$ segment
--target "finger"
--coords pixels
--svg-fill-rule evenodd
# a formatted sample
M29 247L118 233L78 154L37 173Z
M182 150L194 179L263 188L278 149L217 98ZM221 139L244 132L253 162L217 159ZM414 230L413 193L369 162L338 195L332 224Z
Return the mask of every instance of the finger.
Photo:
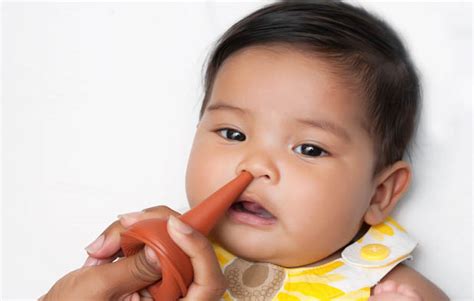
M134 293L130 295L129 294L128 300L125 301L140 301L140 296L139 294L135 292L136 293Z
M141 299L139 294L138 293L134 293L132 296L131 301L140 301Z
M126 296L122 299L119 301L131 301L136 300L135 294L136 296L137 294L138 293L133 293L131 294L130 294ZM140 301L140 299L137 300ZM138 297L139 299L139 296Z
M96 240L87 246L86 250L89 256L98 259L108 259L114 256L118 252L120 251L120 235L131 225L141 220L152 218L166 218L170 215L178 216L180 214L165 206L156 206L145 209L141 211L124 214L119 215L119 219L107 227ZM98 264L106 263L108 261L99 261Z
M145 298L152 298L152 296L150 292L149 293L148 289L143 289L139 291L140 297Z
M420 296L412 286L405 284L400 284L398 287L397 291L402 294L409 297L417 298L416 300L420 299Z
M93 266L97 265L101 265L101 264L113 262L118 256L114 256L110 258L102 259L98 259L90 256L89 255L83 265L83 267Z
M150 247L146 246L135 255L129 257L125 257L112 263L93 267L94 272L90 274L90 280L86 277L82 278L91 281L96 281L96 287L105 292L105 296L112 300L116 300L122 298L128 294L136 292L143 288L148 286L154 283L161 278L161 268L157 257Z
M126 228L122 226L118 220L109 225L106 230L102 232L97 239L86 247L85 249L89 256L100 259L106 259L111 257L115 255L120 249L120 233L125 232Z
M381 293L382 291L382 284L380 283L378 283L373 290L373 295L377 295Z
M381 293L386 292L395 292L397 291L397 287L398 285L395 281L391 280L386 280L381 283Z
M219 266L215 253L210 243L205 236L184 223L177 218L170 216L168 223L168 231L171 237L177 244L190 258L194 271L194 278L187 295L186 299L193 300L218 300L225 291L227 284Z
M167 218L171 215L175 216L179 216L181 214L173 210L168 207L160 205L158 206L147 208L139 212L130 213L130 214L119 215L119 220L122 226L126 228L137 222L145 219L156 218Z
M84 261L83 267L98 265L99 265L112 262L116 259L124 256L122 250L117 251L112 257L103 259L95 258L91 256L89 256L87 257L85 263Z

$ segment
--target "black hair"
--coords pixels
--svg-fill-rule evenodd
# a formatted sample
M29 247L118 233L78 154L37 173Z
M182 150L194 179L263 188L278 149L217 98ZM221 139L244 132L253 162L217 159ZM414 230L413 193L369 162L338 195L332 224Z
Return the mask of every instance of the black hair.
M421 91L418 75L405 47L396 32L382 20L361 7L354 6L340 1L280 1L265 6L243 18L228 29L217 41L215 47L208 58L204 81L204 98L201 106L199 120L203 115L210 96L217 72L225 60L238 51L248 47L274 44L288 46L323 57L340 73L353 81L363 96L369 133L373 139L374 148L377 158L374 168L374 175L388 166L403 158L414 135L419 118Z

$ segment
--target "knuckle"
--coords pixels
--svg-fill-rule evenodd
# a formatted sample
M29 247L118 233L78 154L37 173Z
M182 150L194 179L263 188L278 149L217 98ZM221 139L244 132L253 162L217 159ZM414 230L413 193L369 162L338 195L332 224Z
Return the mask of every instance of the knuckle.
M156 217L167 217L170 215L178 216L179 214L168 207L164 205L160 205L158 206L150 207L143 210L142 211L146 213L148 215Z
M142 211L148 213L163 213L167 211L168 209L168 207L163 205L158 205L160 206L156 206L143 209Z
M152 282L158 279L158 275L154 270L148 263L144 254L144 250L142 250L134 256L134 260L128 266L129 271L132 276L136 279L145 282Z
M192 237L194 241L194 245L197 251L200 252L205 253L214 252L212 247L208 240L203 236L198 233L196 232L198 231L193 231Z
M159 205L161 206L158 206L147 208L141 211L145 212L146 215L157 217L165 217L169 215L170 209L167 207L163 205Z
M95 267L91 266L92 267L85 267L80 269L76 271L75 277L71 277L70 287L74 287L78 291L84 291L91 287L94 287L96 293L101 292L103 293L98 297L103 297L109 294L108 289L108 285L107 280L102 277L100 273L97 273Z
M125 227L121 224L120 220L116 220L106 228L102 234L106 235L106 236L111 234L114 233L120 233L124 231L125 231Z
M140 297L145 298L151 298L152 296L150 292L149 292L147 288L140 290L139 293Z
M227 281L224 280L226 279L220 280L216 279L212 286L208 287L208 293L210 296L214 296L217 298L221 297L226 291L228 287Z
M88 274L94 275L94 273L93 273L88 272L94 267L87 267L68 273L65 278L68 280L67 283L67 287L73 291L79 290L81 289L81 285L83 285L82 279L89 279L87 278L91 275Z
M219 278L221 279L217 281L217 285L218 285L217 289L220 294L224 294L226 290L227 290L229 286L228 282L224 276L223 275Z

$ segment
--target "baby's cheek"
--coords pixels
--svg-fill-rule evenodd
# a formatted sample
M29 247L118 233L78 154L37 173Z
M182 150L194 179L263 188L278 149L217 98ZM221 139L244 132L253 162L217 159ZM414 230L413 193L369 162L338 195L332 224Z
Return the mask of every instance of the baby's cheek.
M296 215L291 216L290 212L291 220L287 222L286 233L288 241L286 245L294 254L291 256L297 256L301 258L312 258L324 256L330 248L330 241L331 233L329 229L309 215L307 216L301 216L297 217Z
M307 213L294 214L288 224L288 236L292 241L293 252L299 252L298 256L310 258L314 261L321 260L337 251L341 248L349 243L358 231L358 226L349 226L352 224L340 219L338 215L310 214L306 211L303 212Z

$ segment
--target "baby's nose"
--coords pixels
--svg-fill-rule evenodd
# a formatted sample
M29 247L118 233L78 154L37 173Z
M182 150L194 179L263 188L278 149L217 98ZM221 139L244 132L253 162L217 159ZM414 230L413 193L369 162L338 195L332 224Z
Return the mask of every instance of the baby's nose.
M263 180L268 183L277 183L280 177L278 169L275 163L267 156L260 156L250 155L243 159L238 165L236 170L236 174L240 174L243 170L250 172L254 176L254 180Z

